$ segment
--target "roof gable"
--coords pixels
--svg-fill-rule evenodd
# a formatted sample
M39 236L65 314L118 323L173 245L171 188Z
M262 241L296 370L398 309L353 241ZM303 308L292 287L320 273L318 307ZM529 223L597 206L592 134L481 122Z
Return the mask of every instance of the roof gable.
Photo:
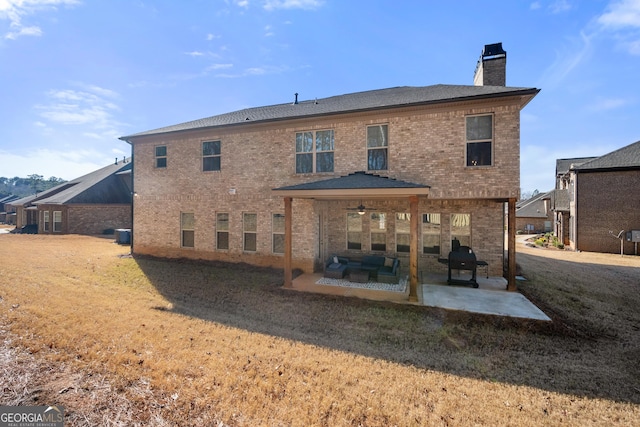
M33 195L11 202L10 204L16 206L26 206L32 204L98 203L130 203L130 191L126 189L126 185L112 182L114 178L122 180L114 175L132 168L131 160L124 160L102 168L88 174L64 183L37 194Z

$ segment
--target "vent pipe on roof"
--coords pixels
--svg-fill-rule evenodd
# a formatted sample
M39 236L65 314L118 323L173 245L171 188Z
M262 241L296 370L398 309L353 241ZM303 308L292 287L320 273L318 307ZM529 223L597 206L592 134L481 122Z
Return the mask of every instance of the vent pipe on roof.
M293 94L295 95L295 99L293 104L295 105L298 104L298 93Z

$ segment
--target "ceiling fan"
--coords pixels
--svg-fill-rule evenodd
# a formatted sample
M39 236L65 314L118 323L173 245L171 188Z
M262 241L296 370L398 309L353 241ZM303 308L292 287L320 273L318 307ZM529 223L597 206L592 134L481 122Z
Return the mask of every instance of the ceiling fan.
M367 208L362 204L362 200L359 205L357 207L353 208L346 208L347 210L351 210L358 211L356 212L360 215L364 215L366 209L367 209L371 211L377 210L373 208Z

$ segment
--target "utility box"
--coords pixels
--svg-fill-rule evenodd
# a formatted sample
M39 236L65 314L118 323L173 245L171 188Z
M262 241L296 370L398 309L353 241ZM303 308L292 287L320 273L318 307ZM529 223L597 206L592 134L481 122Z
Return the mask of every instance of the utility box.
M116 239L116 243L121 244L130 244L131 238L131 230L129 229L116 229L115 231Z
M640 242L640 230L631 230L627 232L626 233L626 240L630 242Z

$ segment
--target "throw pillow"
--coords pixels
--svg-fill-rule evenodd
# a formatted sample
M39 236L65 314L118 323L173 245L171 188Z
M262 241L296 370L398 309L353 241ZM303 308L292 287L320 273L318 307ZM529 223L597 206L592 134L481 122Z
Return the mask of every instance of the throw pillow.
M333 257L333 262L334 264L338 264L339 262L338 257L336 256Z
M384 267L392 267L393 265L394 260L393 258L385 257Z

